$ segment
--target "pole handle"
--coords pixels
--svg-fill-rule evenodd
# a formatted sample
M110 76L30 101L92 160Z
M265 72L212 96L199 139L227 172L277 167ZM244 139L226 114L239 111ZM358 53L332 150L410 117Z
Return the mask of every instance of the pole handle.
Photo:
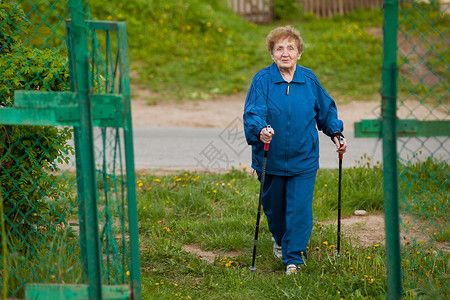
M273 129L272 129L271 125L267 125L266 129L268 132L272 132ZM264 150L267 151L269 150L269 143L265 143L264 146Z
M342 136L338 138L340 139L339 140L340 146L343 146L344 144L344 140ZM343 159L343 153L339 153L339 159Z

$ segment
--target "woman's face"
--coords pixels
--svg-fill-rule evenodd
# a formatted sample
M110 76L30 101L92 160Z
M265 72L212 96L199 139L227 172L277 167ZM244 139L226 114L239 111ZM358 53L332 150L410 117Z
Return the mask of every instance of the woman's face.
M276 64L278 68L283 69L290 69L294 67L301 56L301 54L298 50L295 41L292 39L286 38L277 42L276 42L272 50L271 55L272 59Z

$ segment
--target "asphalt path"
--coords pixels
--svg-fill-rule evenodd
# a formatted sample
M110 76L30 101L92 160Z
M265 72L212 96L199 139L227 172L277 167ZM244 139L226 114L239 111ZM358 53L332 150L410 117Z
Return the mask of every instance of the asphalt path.
M251 147L246 144L243 132L238 126L231 126L225 129L215 128L161 128L157 127L133 129L135 164L137 170L149 169L189 170L208 171L225 171L233 168L242 168L246 166L251 167ZM365 165L369 159L372 165L382 161L382 140L375 138L355 138L352 129L344 132L348 142L348 148L342 163L344 168L350 168L354 166ZM397 147L401 153L401 158L410 159L420 152L419 160L431 155L449 161L450 140L446 138L439 138L427 139L416 138L414 139L400 139ZM319 131L320 147L320 168L337 168L339 162L335 147L329 138Z
M242 168L246 166L251 167L251 147L246 144L242 129L236 125L231 124L228 128L223 129L215 128L161 128L157 127L133 129L134 144L135 166L137 170L152 169L187 170L210 171L214 172L230 170L232 168ZM344 168L367 164L369 158L372 165L382 161L382 140L375 138L355 138L353 130L346 130L344 133L348 141L348 150L344 156L343 163ZM432 155L449 161L450 139L423 139L418 138L414 139L399 139L398 148L401 152L403 158L411 158L421 150L420 159ZM320 168L337 168L339 163L335 147L329 138L320 132L319 136L320 142Z

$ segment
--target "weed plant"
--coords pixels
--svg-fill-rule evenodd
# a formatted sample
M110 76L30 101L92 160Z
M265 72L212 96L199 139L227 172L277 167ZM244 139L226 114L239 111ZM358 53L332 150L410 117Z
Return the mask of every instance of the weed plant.
M318 170L314 200L315 221L312 235L308 248L308 259L300 274L286 277L283 264L272 257L272 245L266 219L262 217L260 230L255 273L248 271L251 261L259 187L257 179L245 169L222 174L184 173L161 176L142 173L137 177L139 226L140 234L142 282L144 299L164 299L173 298L196 299L345 299L382 298L386 293L386 256L382 240L366 247L358 239L343 233L340 256L336 257L336 225L323 225L336 218L337 186L337 170ZM445 276L449 253L433 251L431 247L425 250L418 244L404 249L402 261L407 278L405 293L406 298L449 296L450 290ZM356 209L362 208L375 213L382 209L382 177L380 163L372 164L369 157L364 154L356 167L344 170L343 193L346 197L342 215L349 215ZM216 255L214 261L208 261L204 254L188 252L184 247L193 244ZM415 282L410 288L411 278Z

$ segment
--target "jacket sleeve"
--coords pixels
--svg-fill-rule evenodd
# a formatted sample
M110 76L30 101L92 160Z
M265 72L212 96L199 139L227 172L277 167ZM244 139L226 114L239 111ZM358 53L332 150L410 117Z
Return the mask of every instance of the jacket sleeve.
M343 122L340 120L338 118L337 110L335 102L329 95L321 85L316 77L314 81L315 83L316 103L316 107L317 113L316 118L318 129L324 132L329 138L335 131L342 132L343 130Z
M267 126L266 120L267 116L267 101L266 103L267 96L260 79L256 82L252 82L248 93L246 98L243 117L243 120L245 136L249 145L256 145L259 141L259 134L262 128Z

